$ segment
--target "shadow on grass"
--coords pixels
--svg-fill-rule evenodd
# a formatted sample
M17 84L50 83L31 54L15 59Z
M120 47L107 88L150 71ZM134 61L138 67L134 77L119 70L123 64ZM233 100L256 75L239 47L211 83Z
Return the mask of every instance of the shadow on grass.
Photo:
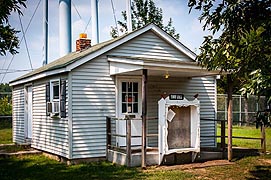
M2 180L13 179L33 179L37 180L41 179L43 180L58 179L66 179L64 180L73 179L77 179L81 180L90 179L144 179L145 175L140 172L138 168L128 168L123 166L113 165L108 162L103 162L83 164L67 166L67 165L45 158L47 157L37 155L35 156L28 156L18 159L19 158L0 159L0 176Z
M252 178L248 178L248 180L253 180L257 179L266 180L270 180L271 176L271 166L267 166L257 165L259 166L255 166L255 169L250 171L250 174L254 177Z

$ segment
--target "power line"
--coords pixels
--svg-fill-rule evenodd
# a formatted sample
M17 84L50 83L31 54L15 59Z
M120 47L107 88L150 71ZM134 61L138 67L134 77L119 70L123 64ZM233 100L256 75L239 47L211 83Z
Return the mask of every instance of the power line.
M73 1L72 0L72 4L76 11L81 21L82 18L80 14Z
M113 0L111 0L111 5L113 13L115 24L117 31L118 37L119 35L119 31L117 27L117 21L115 11Z
M40 0L37 5L32 16L31 17L29 22L25 31L25 34L27 32L30 25L32 21L34 16L36 13L39 6L41 2L41 0ZM10 66L14 59L15 55L13 55L11 60L7 68L6 72L7 72ZM2 84L3 82L3 81L6 75L6 73L5 73L2 78L1 81ZM23 37L20 39L19 45L20 47L21 42Z
M74 8L80 19L81 20L82 20L82 16L81 16L79 11L73 1L72 0L72 4ZM88 26L91 20L91 17L90 17L87 23L83 32L86 33L87 29Z
M91 20L91 17L90 17L87 24L86 25L85 30L84 28L84 33L86 33L87 29L88 26Z
M8 52L11 48L13 43L14 38L15 39L14 35L11 40L10 47L9 45ZM5 58L4 62L2 66L2 70L3 69L7 61L8 56L5 56ZM26 8L23 9L23 15L26 10ZM28 3L28 1L25 2ZM17 29L16 27L15 29ZM17 26L18 26L18 25L17 24Z
M24 69L20 70L9 70L5 72L0 72L0 74L4 74L15 73L20 72L31 71L34 69Z
M28 57L30 64L31 69L33 70L33 68L30 55L27 43L25 34L23 26L19 12L18 14L20 23L23 35L23 37L25 44L27 52Z

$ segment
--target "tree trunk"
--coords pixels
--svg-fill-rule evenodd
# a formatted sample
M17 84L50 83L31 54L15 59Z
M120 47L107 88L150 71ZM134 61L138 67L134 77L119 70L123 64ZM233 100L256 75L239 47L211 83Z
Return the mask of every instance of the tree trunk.
M227 77L228 93L228 118L227 116L228 124L228 160L231 161L232 159L232 130L233 114L233 102L232 98L233 86L233 82L231 74L228 74Z

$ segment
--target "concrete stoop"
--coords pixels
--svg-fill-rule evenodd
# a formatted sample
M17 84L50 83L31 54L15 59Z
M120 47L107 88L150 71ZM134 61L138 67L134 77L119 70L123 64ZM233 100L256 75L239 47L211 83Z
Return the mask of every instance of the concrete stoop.
M5 152L5 150L0 150L0 158L4 158L15 157L27 155L42 154L42 152L37 150L33 149L30 148L29 145L25 145L27 149L27 147L29 147L29 149L15 152ZM14 144L0 144L0 147L13 146L17 146Z

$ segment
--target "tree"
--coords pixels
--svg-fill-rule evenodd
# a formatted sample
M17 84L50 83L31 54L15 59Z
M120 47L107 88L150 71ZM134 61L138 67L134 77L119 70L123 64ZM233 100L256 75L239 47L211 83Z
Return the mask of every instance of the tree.
M0 83L0 116L12 115L10 114L12 114L12 110L11 95L11 91L12 93L11 87L7 84L2 83L1 85Z
M135 30L144 26L150 23L152 23L158 26L164 30L169 34L178 40L179 38L179 34L178 34L173 26L173 22L171 18L166 26L163 25L163 16L162 9L155 6L155 3L151 0L134 0L132 3L131 8L132 12L131 16L132 20L132 30ZM122 31L127 32L127 18L126 11L122 11L122 16L124 20L122 23L122 21L118 21L118 25L122 26ZM111 27L111 33L110 33L113 38L116 38L118 35L118 31L117 27Z
M0 116L5 116L9 115L8 116L12 115L12 106L10 102L9 101L7 96L4 96L6 97L0 99Z
M257 70L259 76L263 74L270 74L271 54L270 44L271 26L270 20L271 16L270 0L256 0L252 1L238 0L225 0L221 1L209 0L189 0L188 4L190 11L194 8L202 12L201 13L199 20L204 23L203 28L211 31L212 35L206 36L204 41L200 48L201 52L197 58L200 64L210 70L219 69L228 73L227 77L228 91L228 136L231 136L232 110L232 98L233 84L238 78L242 79L243 86L251 84L251 80L247 77L254 71ZM228 138L228 159L231 160L231 143L231 138ZM214 38L214 35L221 31L221 33L218 38Z
M19 48L19 41L17 36L15 35L19 32L10 26L8 17L10 16L12 11L19 13L21 16L22 14L21 10L21 6L26 7L25 2L27 1L25 0L0 0L0 5L1 9L0 14L0 54L1 56L6 55L7 52L14 54L18 53L17 49Z
M0 94L2 92L9 93L10 92L11 94L12 90L10 86L8 85L10 84L5 83L1 83L0 86Z

